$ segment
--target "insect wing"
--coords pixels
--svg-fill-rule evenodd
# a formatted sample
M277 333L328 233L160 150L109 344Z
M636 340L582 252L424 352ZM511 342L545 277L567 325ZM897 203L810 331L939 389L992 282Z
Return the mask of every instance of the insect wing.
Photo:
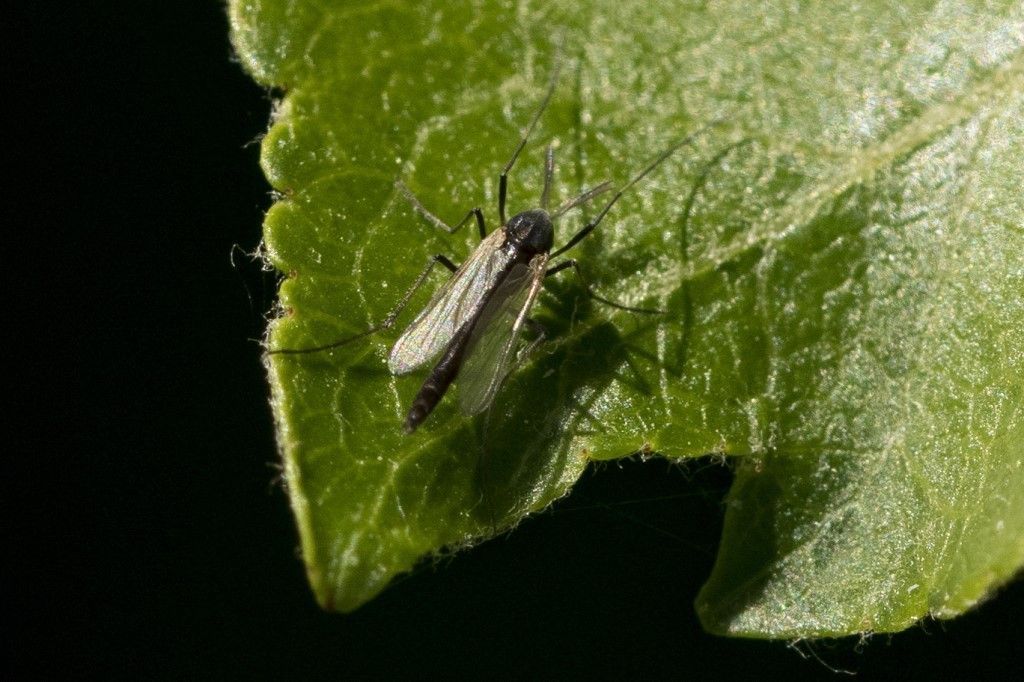
M392 348L389 358L389 367L392 373L400 375L410 372L427 363L441 352L461 326L479 311L485 293L504 269L510 257L501 247L505 240L504 230L496 230L482 241L468 259L439 289L424 309L407 328Z
M461 410L468 415L479 413L489 406L511 368L519 343L519 336L529 312L541 289L548 259L547 254L538 254L526 265L516 265L486 303L470 339L466 359L459 376L459 401Z

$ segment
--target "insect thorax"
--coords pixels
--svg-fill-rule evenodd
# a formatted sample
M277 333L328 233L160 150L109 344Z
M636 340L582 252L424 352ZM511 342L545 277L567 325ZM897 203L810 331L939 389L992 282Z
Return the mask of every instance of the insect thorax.
M505 228L508 242L525 251L533 253L541 253L550 251L553 243L553 227L549 214L544 209L533 209L516 214L508 222Z

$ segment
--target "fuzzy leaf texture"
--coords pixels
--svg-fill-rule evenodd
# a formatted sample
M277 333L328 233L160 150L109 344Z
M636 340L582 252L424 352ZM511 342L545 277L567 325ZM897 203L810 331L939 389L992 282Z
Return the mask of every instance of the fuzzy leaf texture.
M284 278L267 342L270 348L308 348L363 331L385 317L434 252L462 261L477 243L474 226L450 237L414 214L393 183L402 179L431 210L453 223L477 205L496 229L497 176L541 98L556 58L563 72L551 104L510 178L510 213L538 205L545 144L557 145L557 200L608 179L619 183L672 142L715 118L725 122L682 149L616 205L599 229L572 252L597 291L627 304L665 309L664 316L637 315L593 303L569 271L549 280L534 313L549 330L550 342L511 375L488 415L465 418L451 395L411 437L401 432L402 419L425 373L392 377L385 362L391 344L447 274L438 269L393 329L329 353L267 357L279 442L310 583L325 608L348 611L366 602L420 559L500 533L567 492L590 461L642 451L678 458L723 453L736 459L718 562L695 604L708 631L761 638L819 637L904 629L927 614L947 619L965 611L1015 575L1024 561L1024 13L1020 2L793 3L573 2L381 3L232 0L230 10L236 53L255 80L282 93L262 148L262 167L280 197L265 217L265 253ZM585 210L557 222L556 246L580 227Z

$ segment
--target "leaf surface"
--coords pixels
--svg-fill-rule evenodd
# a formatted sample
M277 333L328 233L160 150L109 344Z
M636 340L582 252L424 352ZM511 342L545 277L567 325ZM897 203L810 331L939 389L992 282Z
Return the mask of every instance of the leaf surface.
M927 614L951 618L987 595L1024 564L1024 15L1019 3L916 2L765 6L739 2L434 3L296 3L279 0L232 0L233 44L255 79L283 91L261 153L266 175L281 197L265 218L266 257L282 274L281 315L270 324L269 348L309 348L361 332L384 318L434 252L463 260L478 241L470 228L450 237L416 216L393 183L402 179L430 209L452 224L477 205L496 228L497 175L541 98L556 58L563 72L552 103L510 177L511 212L539 203L544 144L557 145L559 202L608 178L620 183L672 142L714 119L726 121L672 157L618 204L598 230L572 252L597 291L626 304L665 309L663 316L639 316L592 303L568 271L548 284L535 313L553 340L510 377L489 414L467 420L449 396L414 436L403 435L400 425L423 376L390 376L385 360L402 324L364 341L320 354L267 357L273 408L308 573L318 600L329 609L356 609L423 556L492 536L566 493L588 462L646 450L677 458L724 452L739 463L717 564L696 605L710 631L757 637L812 637L902 629ZM556 246L583 225L578 211L558 222ZM438 271L400 320L407 323L444 276Z

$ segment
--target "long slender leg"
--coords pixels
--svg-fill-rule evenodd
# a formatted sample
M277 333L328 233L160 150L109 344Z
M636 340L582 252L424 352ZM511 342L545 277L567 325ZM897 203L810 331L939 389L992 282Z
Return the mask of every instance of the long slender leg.
M400 190L416 212L417 212L429 222L439 229L452 234L465 225L471 217L475 217L479 230L481 240L486 237L486 228L483 214L479 207L471 209L461 221L454 226L450 226L424 207L407 186L400 181L396 181L396 186Z
M556 60L555 67L547 90L542 102L533 117L525 133L510 159L503 169L499 179L499 216L502 226L506 223L505 211L506 203L508 174L525 146L540 117L548 105L558 80L560 69L560 63Z
M576 259L568 259L548 269L545 276L550 276L555 274L568 268L573 268L579 280L584 287L588 296L600 302L615 308L637 313L650 314L663 314L667 311L656 309L637 308L623 305L605 298L595 293L582 273Z
M459 268L449 259L443 255L437 254L431 257L430 261L395 307L382 322L361 333L327 344L310 348L296 349L281 348L266 351L268 355L281 354L293 355L320 352L336 348L386 329L392 327L400 314L408 304L412 297L423 284L436 264L440 264L453 273Z
M651 172L682 146L688 144L699 135L712 127L722 123L723 119L717 119L705 125L665 150L641 171L630 179L612 198L598 214L595 218L590 221L563 246L552 253L551 258L560 255L574 246L596 228L612 207L626 191Z

